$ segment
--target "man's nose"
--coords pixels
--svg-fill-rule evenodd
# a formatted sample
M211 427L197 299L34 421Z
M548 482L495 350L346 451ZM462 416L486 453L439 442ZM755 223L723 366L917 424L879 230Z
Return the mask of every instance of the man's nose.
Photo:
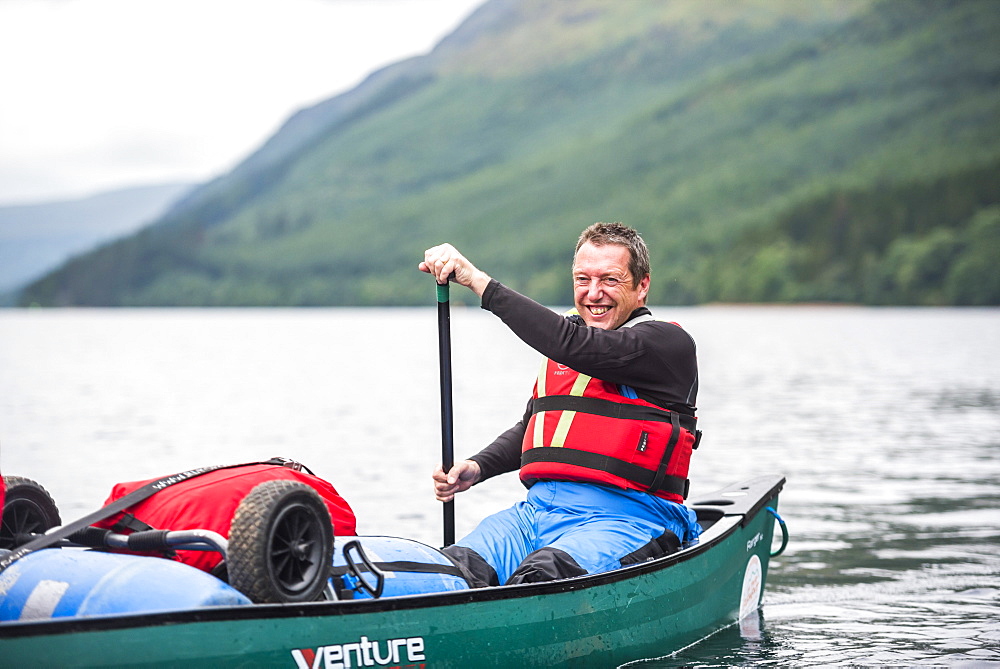
M603 292L603 288L600 280L595 279L590 281L588 285L588 299L595 301L601 299Z

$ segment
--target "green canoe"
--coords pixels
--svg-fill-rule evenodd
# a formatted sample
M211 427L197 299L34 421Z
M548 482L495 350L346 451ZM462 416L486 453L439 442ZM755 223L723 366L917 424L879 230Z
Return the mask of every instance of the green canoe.
M184 667L280 667L314 669L357 667L610 667L641 659L665 656L755 612L760 605L772 549L778 494L785 482L781 476L766 476L743 482L690 502L706 529L697 543L671 555L607 573L545 583L362 600L214 607L161 613L98 616L0 624L0 665L14 667L141 666Z

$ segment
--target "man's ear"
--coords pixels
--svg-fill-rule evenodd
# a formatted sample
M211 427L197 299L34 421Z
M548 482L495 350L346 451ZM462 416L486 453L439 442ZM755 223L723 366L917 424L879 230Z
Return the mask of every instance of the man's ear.
M639 293L638 297L640 302L644 305L649 288L650 282L650 275L647 274L640 282L638 287Z

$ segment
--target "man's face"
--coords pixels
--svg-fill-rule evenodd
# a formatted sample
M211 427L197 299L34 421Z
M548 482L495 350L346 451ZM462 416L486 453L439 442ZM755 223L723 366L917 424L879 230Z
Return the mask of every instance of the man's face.
M627 247L615 244L596 246L587 242L577 251L573 265L574 303L578 312L588 326L609 330L614 329L625 323L634 309L644 306L650 280L648 275L642 279L637 287L633 287L633 279L628 269L630 256Z

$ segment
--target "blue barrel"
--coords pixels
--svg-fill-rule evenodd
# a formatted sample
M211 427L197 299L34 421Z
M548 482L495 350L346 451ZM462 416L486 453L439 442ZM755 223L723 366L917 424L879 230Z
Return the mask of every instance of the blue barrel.
M214 606L247 605L251 603L245 596L222 581L198 569L167 559L108 553L72 548L60 549L47 549L28 554L0 573L0 621L29 620L182 610Z
M334 558L335 589L341 599L368 599L372 596L357 584L357 579L348 572L343 552L351 541L357 541L368 558L385 576L381 597L390 597L470 589L468 584L455 564L439 550L416 541L395 537L365 536L361 537L337 537ZM366 582L374 585L375 579L371 574L361 571ZM364 569L353 550L350 554L359 568Z

